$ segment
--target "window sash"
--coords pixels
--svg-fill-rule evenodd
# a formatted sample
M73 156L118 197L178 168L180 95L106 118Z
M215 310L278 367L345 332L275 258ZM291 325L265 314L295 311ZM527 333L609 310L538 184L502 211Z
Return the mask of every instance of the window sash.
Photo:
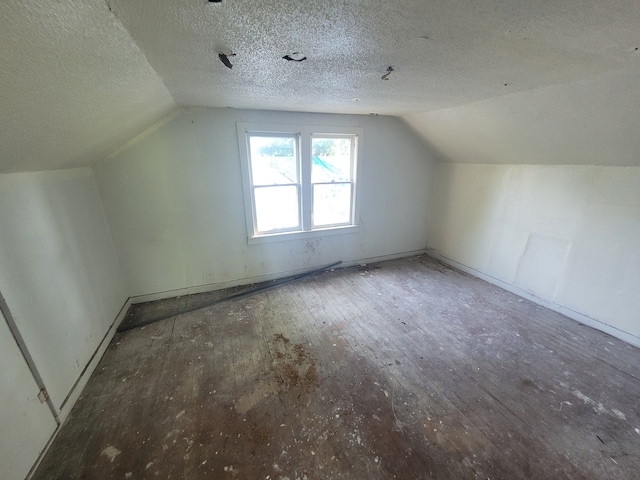
M298 134L282 132L247 132L248 165L251 196L253 227L254 235L261 235L301 231L302 225L302 204L301 193L302 187L300 179L301 175L300 143ZM255 182L255 168L258 164L255 161L251 147L251 138L293 139L293 160L295 168L295 179L288 182L279 182L273 183ZM297 224L288 227L260 228L260 224L265 222L259 219L259 211L263 210L262 218L269 214L262 209L265 205L259 203L256 195L256 191L262 189L265 191L269 189L273 190L285 187L296 187L296 192Z
M313 144L315 140L341 140L345 139L349 140L349 155L348 180L317 181L311 181L311 197L312 203L311 207L312 215L311 229L320 229L351 225L354 223L355 198L355 184L356 164L355 160L357 151L357 134L343 134L313 133L310 136L311 150L310 154L313 154ZM348 209L348 219L343 222L323 222L321 223L317 221L315 199L316 185L341 185L339 184L350 185L350 195ZM314 167L313 160L313 155L311 157L312 170Z
M299 135L294 134L282 133L281 134L273 133L247 132L247 141L249 169L251 186L285 185L300 184L300 148ZM277 181L273 183L256 182L256 172L254 171L257 164L254 160L253 154L251 150L251 138L262 138L285 139L289 139L293 140L293 159L295 170L295 179L287 181ZM281 157L275 156L272 158L283 158Z
M301 219L300 196L301 186L298 184L287 184L281 185L278 184L274 185L261 185L252 187L253 219L254 230L256 234L268 234L301 231ZM259 216L259 211L265 206L269 204L259 203L257 199L256 191L279 190L290 189L295 186L296 192L296 212L294 216L296 219L296 224L289 226L260 229L259 227L261 223L265 223L265 221L260 221ZM261 218L268 217L268 213L266 211ZM267 219L266 221L267 225L269 222Z
M358 134L348 133L350 134L335 134L313 133L310 135L311 149L314 140L319 140L350 139L350 154L349 179L340 181L348 181L355 182L356 168L357 142ZM312 149L309 155L312 155L313 151ZM315 183L324 183L322 182L312 182Z
M354 202L355 184L351 180L350 182L318 182L312 183L312 229L319 229L343 226L351 225L353 224L354 210ZM321 223L317 222L315 198L316 186L325 186L327 185L331 186L344 185L349 185L348 212L348 219L343 222L335 222Z

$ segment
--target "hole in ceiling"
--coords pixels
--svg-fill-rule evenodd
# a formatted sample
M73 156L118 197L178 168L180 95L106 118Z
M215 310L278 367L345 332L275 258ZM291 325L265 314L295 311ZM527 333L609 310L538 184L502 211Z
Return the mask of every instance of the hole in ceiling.
M381 79L384 80L389 80L389 75L394 71L393 67L389 66L387 69L387 73L382 76Z
M308 58L299 52L293 52L292 54L283 56L282 58L288 61L302 62L303 61L307 59Z
M222 3L222 0L208 0L210 4L211 3Z
M233 53L228 54L220 53L219 52L218 57L223 64L229 68L232 69L233 66L230 61L228 57L235 56L237 54Z

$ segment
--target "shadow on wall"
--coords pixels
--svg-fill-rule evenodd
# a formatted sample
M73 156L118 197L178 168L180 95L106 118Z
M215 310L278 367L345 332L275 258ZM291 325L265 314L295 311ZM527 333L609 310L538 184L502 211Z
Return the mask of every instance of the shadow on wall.
M486 269L492 252L494 239L497 233L495 222L502 212L501 204L502 198L501 187L505 180L505 174L495 175L487 173L472 165L465 165L472 170L466 173L458 164L440 162L438 166L438 170L434 196L432 203L432 235L428 246L438 251L443 255L476 269Z
M0 231L0 285L20 331L58 411L111 324L126 297L117 273L106 224L100 222L102 215L92 175L82 172L67 174L31 174L10 179L4 192L0 215L3 227Z

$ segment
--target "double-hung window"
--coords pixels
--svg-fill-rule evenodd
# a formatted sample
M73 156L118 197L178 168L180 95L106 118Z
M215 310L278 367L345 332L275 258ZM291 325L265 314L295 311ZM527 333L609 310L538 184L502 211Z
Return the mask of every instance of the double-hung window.
M303 126L269 126L239 123L238 132L245 196L245 206L249 243L273 239L347 232L356 229L356 179L358 159L358 142L362 136L361 129L337 127Z

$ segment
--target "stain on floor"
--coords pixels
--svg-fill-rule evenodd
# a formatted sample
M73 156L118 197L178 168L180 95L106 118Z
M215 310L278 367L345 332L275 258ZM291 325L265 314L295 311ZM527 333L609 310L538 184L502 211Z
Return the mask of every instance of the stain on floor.
M237 301L225 302L183 315L175 313L226 294L221 292L175 298L132 307L131 322L168 312L175 314L163 321L117 334L35 475L34 479L307 479L631 479L640 471L640 350L425 257L414 257L367 267L341 269Z

